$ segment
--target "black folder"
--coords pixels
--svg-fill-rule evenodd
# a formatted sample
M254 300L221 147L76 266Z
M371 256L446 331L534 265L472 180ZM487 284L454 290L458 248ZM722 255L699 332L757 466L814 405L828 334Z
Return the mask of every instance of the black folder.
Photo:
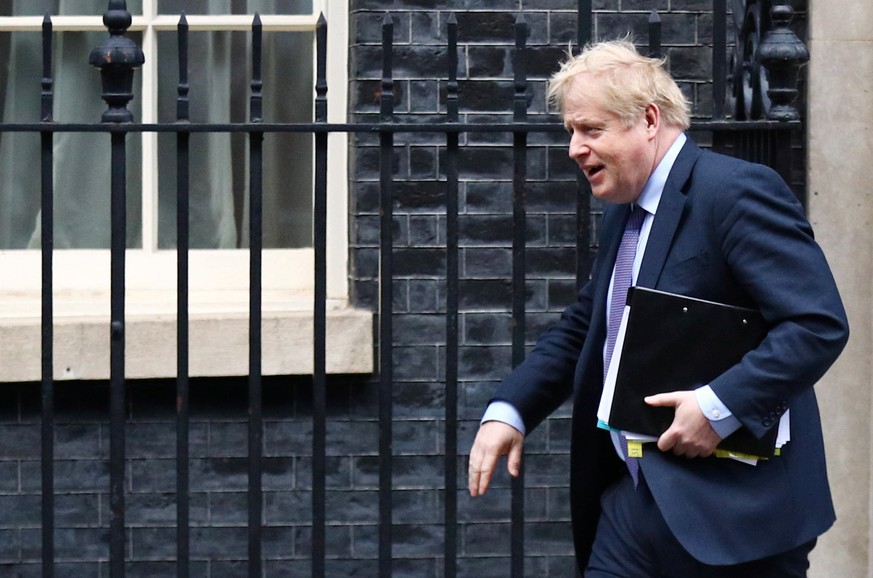
M611 428L659 437L672 423L674 411L673 407L651 407L642 400L647 396L665 392L694 389L708 383L741 360L744 355L759 345L768 331L762 315L756 310L702 300L641 287L632 287L628 294L629 312L615 380L615 390L608 422ZM724 439L718 447L723 450L765 457L773 456L778 428L777 424L760 440L743 427Z

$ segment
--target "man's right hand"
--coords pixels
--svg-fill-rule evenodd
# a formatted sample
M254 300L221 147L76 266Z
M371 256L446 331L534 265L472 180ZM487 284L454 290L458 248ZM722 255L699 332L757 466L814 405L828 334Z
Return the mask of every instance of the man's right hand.
M487 421L480 426L470 453L468 472L468 482L470 495L475 497L484 494L488 489L492 476L500 457L508 454L507 468L511 476L517 477L520 472L524 439L523 434L508 424L498 421Z

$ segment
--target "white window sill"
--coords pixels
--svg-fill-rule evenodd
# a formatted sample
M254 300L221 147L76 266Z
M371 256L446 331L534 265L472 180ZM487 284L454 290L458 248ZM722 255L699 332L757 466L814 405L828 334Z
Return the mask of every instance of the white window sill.
M248 293L240 291L191 293L189 309L189 375L193 377L249 375L249 341ZM109 379L109 298L106 294L70 293L56 296L54 304L54 380ZM175 377L177 372L177 332L175 295L169 292L128 292L126 297L125 334L125 376L130 379ZM311 295L264 291L262 311L262 375L307 375L313 372L313 301ZM7 293L0 302L0 382L38 381L41 377L41 329L39 296ZM327 306L327 373L352 374L373 373L373 315L370 311L351 308L343 302L329 300Z

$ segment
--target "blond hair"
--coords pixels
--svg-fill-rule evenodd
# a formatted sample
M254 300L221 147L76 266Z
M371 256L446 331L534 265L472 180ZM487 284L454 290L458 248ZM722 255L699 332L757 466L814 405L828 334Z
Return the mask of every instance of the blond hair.
M690 125L690 105L673 79L664 67L664 60L646 57L640 54L628 38L587 45L580 54L568 58L549 81L547 96L558 111L562 112L567 96L574 88L574 80L580 75L595 75L604 81L601 86L604 91L606 106L626 124L632 124L651 103L657 105L664 123L686 130Z

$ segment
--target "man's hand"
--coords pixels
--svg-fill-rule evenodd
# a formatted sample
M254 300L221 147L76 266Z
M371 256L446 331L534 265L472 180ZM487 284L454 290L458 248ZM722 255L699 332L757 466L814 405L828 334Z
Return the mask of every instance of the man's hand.
M488 421L480 426L470 453L468 473L468 483L471 496L478 496L484 494L488 488L499 458L503 455L508 455L508 471L514 478L519 475L521 465L524 436L517 430L511 426L499 421Z
M660 437L657 443L659 449L664 452L671 451L676 455L690 458L699 457L708 457L714 452L721 439L712 427L709 420L700 409L694 391L678 391L650 396L645 398L646 403L653 406L666 407L675 407L674 419L671 425Z

